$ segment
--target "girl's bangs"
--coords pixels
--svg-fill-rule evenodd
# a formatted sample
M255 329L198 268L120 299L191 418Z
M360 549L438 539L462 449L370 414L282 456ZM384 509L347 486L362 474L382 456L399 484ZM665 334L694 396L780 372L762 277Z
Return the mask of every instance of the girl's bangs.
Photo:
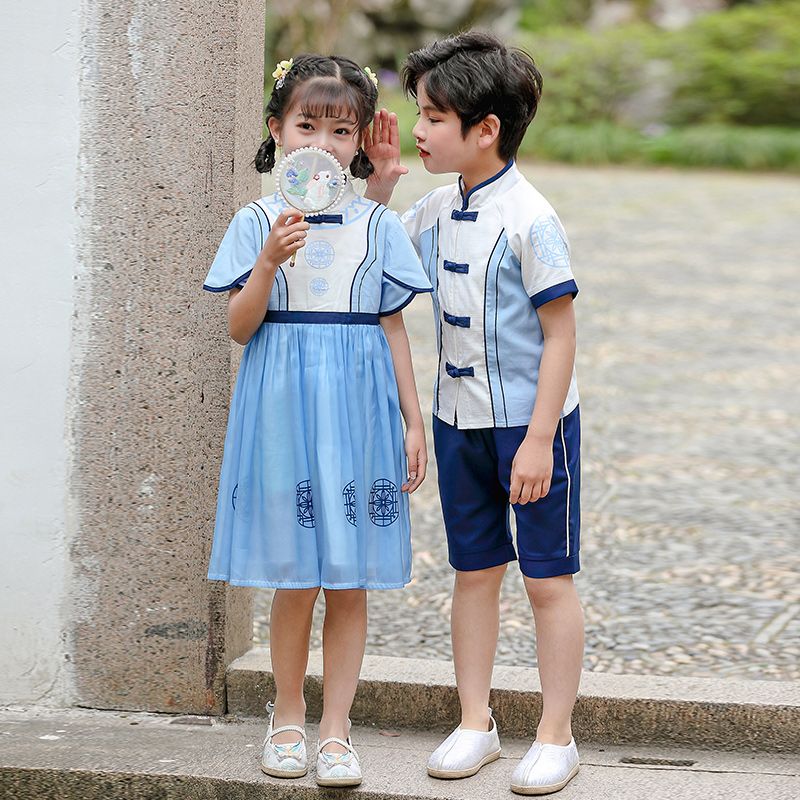
M354 119L360 130L367 126L371 120L365 118L365 110L360 95L354 86L332 77L325 77L306 81L297 88L297 96L293 99L292 106L296 105L304 116L310 118Z

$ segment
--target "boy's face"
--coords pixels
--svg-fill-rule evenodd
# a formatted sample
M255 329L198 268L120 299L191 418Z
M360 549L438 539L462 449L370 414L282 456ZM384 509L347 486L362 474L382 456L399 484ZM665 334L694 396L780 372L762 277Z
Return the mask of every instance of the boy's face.
M478 146L479 132L477 125L468 131L465 138L462 134L462 122L454 110L441 111L434 107L427 94L424 81L420 80L417 85L417 102L419 118L412 131L420 157L427 171L434 174L454 172L463 173L472 168L477 160L484 157L485 150Z

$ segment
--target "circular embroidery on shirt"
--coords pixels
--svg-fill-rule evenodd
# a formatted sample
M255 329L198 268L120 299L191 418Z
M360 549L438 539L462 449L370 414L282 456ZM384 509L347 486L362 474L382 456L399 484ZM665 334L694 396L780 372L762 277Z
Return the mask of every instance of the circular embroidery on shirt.
M568 246L558 225L552 216L541 216L533 222L530 233L530 239L535 256L543 263L554 268L568 268L570 263Z
M322 296L329 290L329 283L323 278L316 278L311 281L309 285L310 291L317 296Z
M399 508L397 487L393 482L387 479L378 479L372 485L369 500L369 515L371 520L375 525L383 527L390 525L396 521L399 515Z
M335 257L335 252L334 248L329 242L322 240L317 240L309 243L305 246L304 251L305 259L310 266L316 269L324 269L328 268L333 264Z
M352 481L343 488L343 495L345 515L348 522L353 526L357 526L356 505L356 495L355 482Z
M296 498L297 520L300 525L307 528L311 528L315 527L315 522L313 506L313 499L310 481L306 480L297 484L296 491Z

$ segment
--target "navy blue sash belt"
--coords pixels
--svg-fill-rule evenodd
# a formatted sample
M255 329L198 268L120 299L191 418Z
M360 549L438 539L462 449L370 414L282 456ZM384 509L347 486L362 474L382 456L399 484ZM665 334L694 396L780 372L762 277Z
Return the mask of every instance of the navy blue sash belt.
M267 312L263 322L268 323L323 324L372 325L380 324L379 313L348 312L296 311L280 311L272 310Z

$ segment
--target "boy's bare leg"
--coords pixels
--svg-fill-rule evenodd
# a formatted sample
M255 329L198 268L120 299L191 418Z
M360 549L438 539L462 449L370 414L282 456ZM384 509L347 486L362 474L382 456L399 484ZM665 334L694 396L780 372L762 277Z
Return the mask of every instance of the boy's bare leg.
M451 628L455 673L461 708L461 726L467 729L485 731L489 730L488 704L499 626L499 595L507 564L481 570L456 572L451 615Z
M584 627L583 612L571 574L549 578L533 579L525 576L524 581L535 619L538 663L543 699L543 710L536 737L539 742L565 746L571 741L571 717L579 685L582 666L584 642Z
M276 688L274 728L289 724L304 725L306 708L303 693L304 679L307 667L310 635L314 605L319 592L319 587L308 589L276 589L272 602L270 617L270 653ZM289 731L274 736L273 741L279 745L298 741L299 734Z
M323 632L323 712L319 728L319 741L334 736L345 741L349 733L348 719L357 686L365 648L367 628L367 594L365 590L325 590L326 610ZM325 752L346 752L341 746L333 744L325 748Z

